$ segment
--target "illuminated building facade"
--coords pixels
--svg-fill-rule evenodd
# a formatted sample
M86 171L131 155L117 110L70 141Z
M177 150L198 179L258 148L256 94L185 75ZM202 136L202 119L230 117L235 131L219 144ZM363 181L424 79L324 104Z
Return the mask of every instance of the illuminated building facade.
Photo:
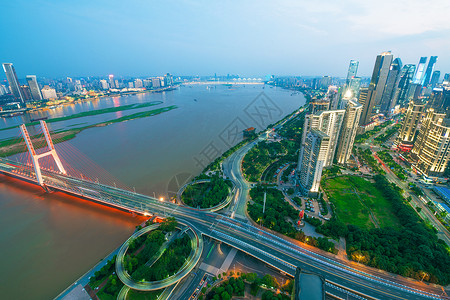
M362 105L355 100L357 99L353 99L348 101L342 127L339 138L338 145L336 153L336 159L339 164L345 164L349 158L351 154L354 142L358 127L358 122L362 109Z
M417 130L421 119L422 114L425 112L425 104L417 100L415 101L410 101L407 111L403 120L401 129L395 142L394 143L395 146L402 151L409 151L412 149Z
M298 169L300 185L304 193L313 196L318 193L323 169L327 158L330 140L329 136L323 132L315 129L311 129L306 136L305 142L302 146L299 157Z

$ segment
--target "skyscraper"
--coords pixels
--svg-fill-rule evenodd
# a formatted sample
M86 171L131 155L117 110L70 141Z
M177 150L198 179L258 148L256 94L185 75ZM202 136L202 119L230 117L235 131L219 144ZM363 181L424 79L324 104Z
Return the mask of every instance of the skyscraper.
M325 162L326 162L330 139L328 135L321 131L313 129L306 135L305 143L302 146L299 157L298 167L299 173L299 179L301 187L304 193L307 194L313 195L318 193L322 173Z
M443 82L444 81L445 82L449 82L450 80L450 73L448 73L444 74Z
M109 75L109 84L110 88L116 88L115 82L114 79L114 75Z
M340 133L336 155L336 159L339 164L345 164L349 158L351 154L354 142L358 127L358 122L363 106L354 99L353 100L349 100L346 109L341 131Z
M302 145L304 145L306 141L308 133L313 129L319 130L325 133L329 138L329 142L324 164L324 167L328 167L332 165L335 153L339 135L344 117L345 113L345 110L331 110L327 111L323 111L313 114L306 115L304 124L302 140Z
M409 87L409 86L412 82L415 71L416 66L412 64L408 64L404 66L403 67L399 76L399 82L395 92L395 102L400 105L404 106L408 103L406 99L407 94Z
M402 122L402 126L398 136L394 143L400 150L405 151L410 151L413 146L413 142L415 138L422 114L425 112L425 104L418 100L413 100L409 102L407 111L404 118Z
M430 85L432 89L435 88L438 83L440 78L440 74L441 72L437 70L433 72L430 82Z
M35 75L27 75L26 78L31 91L31 93L33 100L37 101L41 101L43 98Z
M10 86L11 90L12 93L15 98L23 103L25 102L24 96L23 96L17 76L14 67L12 63L3 63L3 68L6 74L7 79Z
M31 91L29 86L25 85L22 85L20 86L21 92L23 96L24 101L27 102L31 100L32 100L32 96Z
M421 57L417 66L413 81L414 84L418 84L423 85L423 81L425 73L425 66L427 61L427 57Z
M349 66L346 81L345 86L343 90L342 97L346 99L347 100L357 96L361 79L357 77L356 76L359 63L359 62L355 60L351 60Z
M358 98L361 84L361 77L354 77L350 79L348 86L344 93L343 97L348 100L354 98Z
M435 63L437 62L438 57L436 56L431 56L427 66L424 78L422 85L425 87L430 83L431 78Z
M434 88L429 98L428 105L429 108L433 108L436 112L442 113L446 113L448 118L450 114L450 89L445 87L443 88Z
M367 96L367 100L365 101L359 124L362 126L366 125L370 122L372 117L379 107L388 77L389 72L391 64L393 59L393 55L389 52L384 52L377 56L370 84L369 85Z
M446 168L448 163L450 151L450 120L445 118L445 114L435 112L434 108L429 108L422 124L416 141L412 150L413 157L418 161L413 165L415 169L425 176L438 177L442 175Z
M397 87L399 83L399 78L400 72L402 68L402 63L400 58L396 58L391 64L386 83L382 96L380 106L380 111L386 116L390 115L392 110L396 103L395 94Z
M349 66L346 80L346 84L349 85L350 81L350 79L356 77L358 67L359 63L359 62L355 60L351 60Z

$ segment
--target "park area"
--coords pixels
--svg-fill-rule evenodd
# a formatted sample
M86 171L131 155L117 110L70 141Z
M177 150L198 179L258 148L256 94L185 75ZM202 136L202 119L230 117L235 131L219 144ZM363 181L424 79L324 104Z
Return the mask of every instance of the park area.
M334 204L336 213L340 221L348 225L356 225L361 228L370 229L384 227L398 227L400 225L393 211L391 203L384 197L381 191L377 190L374 184L367 179L355 176L342 176L325 179L322 185L323 189L325 190L330 202Z

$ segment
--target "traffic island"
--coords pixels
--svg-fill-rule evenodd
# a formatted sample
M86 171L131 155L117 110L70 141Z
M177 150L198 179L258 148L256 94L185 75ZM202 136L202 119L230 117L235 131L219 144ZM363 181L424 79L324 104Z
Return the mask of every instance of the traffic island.
M195 266L199 261L203 248L203 241L202 237L192 225L184 223L178 222L174 225L179 232L171 234L176 237L171 243L161 243L162 246L157 253L153 255L152 259L146 262L144 267L138 266L142 270L154 267L158 267L158 264L164 263L173 259L164 254L176 252L178 248L183 248L189 240L191 251L177 272L165 278L158 280L148 281L145 279L136 280L136 273L134 278L126 271L130 269L130 260L126 254L130 247L134 249L136 241L149 233L161 230L161 224L153 224L138 231L129 238L122 246L119 250L116 260L116 272L118 277L125 285L134 290L143 291L152 291L161 289L173 285L185 277ZM151 238L156 240L159 239L158 234L154 234ZM149 275L142 273L144 277ZM144 251L142 248L136 250Z

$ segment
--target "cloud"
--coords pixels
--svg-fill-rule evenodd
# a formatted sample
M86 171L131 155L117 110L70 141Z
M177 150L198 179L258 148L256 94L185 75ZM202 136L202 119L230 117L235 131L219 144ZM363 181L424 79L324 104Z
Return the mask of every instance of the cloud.
M363 30L374 36L399 36L420 34L426 32L450 29L450 22L447 20L450 13L450 2L447 0L435 0L431 1L415 0L379 0L377 1L360 1L356 2L360 7L359 11L354 12L348 15L347 19L351 24L351 28L355 30Z

